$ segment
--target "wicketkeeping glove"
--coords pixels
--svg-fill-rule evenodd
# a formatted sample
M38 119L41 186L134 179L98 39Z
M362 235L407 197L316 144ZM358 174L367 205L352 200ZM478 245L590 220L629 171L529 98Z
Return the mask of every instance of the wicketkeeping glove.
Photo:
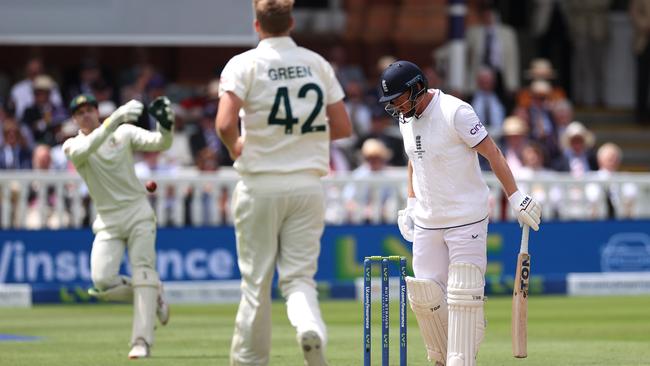
M105 126L110 129L116 129L120 125L124 123L133 122L138 120L143 111L144 107L142 103L136 100L131 100L117 109L103 122Z
M171 103L169 99L165 96L160 96L150 103L148 107L149 112L158 122L161 126L167 130L171 130L174 123L175 119L174 113L171 107Z
M400 232L404 239L410 242L413 242L414 227L413 212L415 205L417 201L415 197L409 197L407 201L407 208L398 211L398 216L397 221Z
M509 203L515 211L520 226L527 225L536 231L539 230L539 226L541 218L541 206L531 196L523 194L518 190L509 197Z

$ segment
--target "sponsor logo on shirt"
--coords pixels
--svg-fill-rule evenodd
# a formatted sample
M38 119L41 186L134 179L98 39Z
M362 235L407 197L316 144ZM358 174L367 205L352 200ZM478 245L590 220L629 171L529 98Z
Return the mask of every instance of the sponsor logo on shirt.
M475 135L484 127L482 123L479 121L475 126L471 128L469 132L470 132L471 135Z
M426 151L425 152L422 148L422 142L421 135L417 135L415 138L415 143L416 147L415 154L417 154L418 159L422 159L423 155Z

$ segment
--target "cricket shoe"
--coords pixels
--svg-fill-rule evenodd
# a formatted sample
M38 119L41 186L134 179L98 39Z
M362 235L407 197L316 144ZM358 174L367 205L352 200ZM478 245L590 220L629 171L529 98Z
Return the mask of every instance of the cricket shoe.
M94 287L90 287L92 288L88 288L87 292L91 297L100 298L101 294L101 291Z
M159 321L161 325L165 326L168 322L170 317L170 311L169 306L165 300L164 295L164 291L162 282L160 282L158 292L157 303L156 314Z
M318 334L314 330L309 330L299 335L299 342L302 349L305 362L305 366L326 366L328 365L324 357L322 347L322 341Z
M133 344L131 349L128 355L128 358L131 359L148 358L150 355L150 351L149 346L143 338L137 338Z

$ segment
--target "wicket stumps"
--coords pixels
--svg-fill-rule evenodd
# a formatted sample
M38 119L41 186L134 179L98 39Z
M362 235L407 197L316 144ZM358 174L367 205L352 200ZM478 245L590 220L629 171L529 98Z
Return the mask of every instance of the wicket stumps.
M372 256L364 258L364 283L363 306L364 340L364 366L371 366L371 308L371 275L372 264L376 262L381 262L381 302L382 332L382 366L389 366L389 303L390 299L389 292L389 265L390 261L399 263L400 278L399 311L400 317L399 321L400 337L399 345L400 353L400 366L407 366L407 325L406 304L407 300L406 289L406 258L399 256Z

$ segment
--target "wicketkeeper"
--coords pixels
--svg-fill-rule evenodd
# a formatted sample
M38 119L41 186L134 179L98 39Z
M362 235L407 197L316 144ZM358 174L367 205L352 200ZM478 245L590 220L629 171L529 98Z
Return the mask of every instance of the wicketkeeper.
M100 125L96 99L92 95L82 94L72 100L70 108L74 121L80 126L79 134L65 141L63 150L85 182L97 212L92 228L95 235L91 253L91 276L95 288L89 290L90 294L104 300L115 301L133 301L133 325L129 358L148 358L154 341L154 328L156 314L162 326L168 323L169 309L162 296L162 287L155 264L156 217L147 199L144 187L135 174L133 160L133 151L160 151L171 147L174 116L167 97L159 97L149 105L149 112L158 122L158 131L151 132L128 123L137 121L144 108L141 102L132 100L118 108ZM125 248L128 252L132 277L118 274Z

